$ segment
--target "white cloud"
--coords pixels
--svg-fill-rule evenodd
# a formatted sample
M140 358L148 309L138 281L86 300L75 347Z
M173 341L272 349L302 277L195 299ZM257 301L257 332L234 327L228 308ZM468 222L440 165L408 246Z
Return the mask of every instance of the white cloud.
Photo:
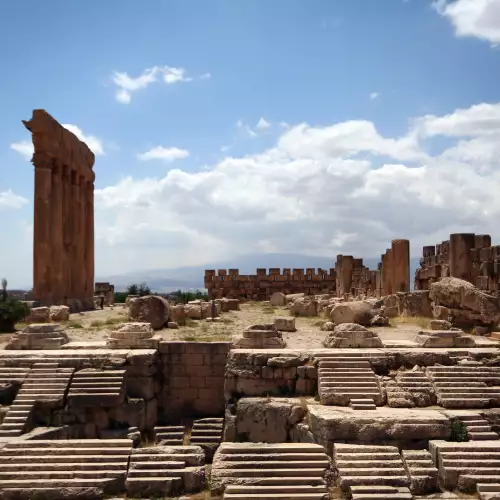
M494 44L500 43L500 0L456 0L449 2L445 0L437 0L433 4L437 11L448 19L454 25L456 36L467 37L476 37L490 42Z
M132 98L132 93L145 88L157 81L159 77L168 85L183 82L190 82L194 79L187 75L187 70L181 67L161 66L154 66L154 67L146 69L137 77L131 77L125 72L114 72L112 78L113 82L117 87L115 96L116 100L124 104L130 103ZM212 75L208 72L201 75L198 79L210 79Z
M379 93L377 92L372 92L369 97L370 97L370 100L374 100L378 98L379 97Z
M271 127L271 124L268 122L262 117L261 117L255 127L258 130L263 130L267 129Z
M96 156L105 155L103 144L101 139L91 135L85 135L81 129L78 126L70 124L62 124L62 126L71 132L79 139L85 143L89 148Z
M10 189L6 191L0 192L0 208L13 208L17 209L29 203L27 199L19 195L17 195Z
M290 124L284 121L281 121L279 124L280 127L286 129L290 128Z
M236 126L237 128L242 130L248 135L251 137L255 137L258 135L250 126L246 124L245 124L241 119L237 121Z
M33 153L34 149L33 145L31 141L30 141L25 140L10 144L10 148L23 156L28 160L31 160Z
M77 126L72 124L60 124L65 128L74 134L77 138L85 143L92 151L96 156L105 155L104 147L102 140L92 135L85 135L81 129ZM10 148L25 157L26 159L31 160L34 150L32 142L27 140L23 140L15 143L10 144Z
M175 147L166 148L162 146L157 146L146 152L137 155L137 158L142 161L155 160L162 160L168 162L174 161L174 160L187 158L190 152L184 149L180 149Z
M172 169L163 176L147 178L127 178L112 186L96 191L96 221L100 255L108 255L100 265L109 273L136 270L146 267L175 267L223 260L224 256L266 251L289 252L330 256L333 262L337 253L348 253L366 257L381 254L392 238L410 237L413 255L419 255L421 246L443 240L452 232L491 233L494 239L500 237L497 222L500 216L500 130L494 125L498 104L481 104L467 109L460 109L443 116L428 115L415 120L406 134L400 137L384 137L372 122L360 120L342 122L320 127L304 123L284 131L273 147L254 155L227 157L213 165L195 172ZM424 147L438 134L447 134L451 143L443 153L429 154ZM117 257L117 246L129 253ZM485 126L484 116L488 116L489 126ZM169 254L169 263L165 264L165 253ZM134 256L140 253L142 257L139 262Z

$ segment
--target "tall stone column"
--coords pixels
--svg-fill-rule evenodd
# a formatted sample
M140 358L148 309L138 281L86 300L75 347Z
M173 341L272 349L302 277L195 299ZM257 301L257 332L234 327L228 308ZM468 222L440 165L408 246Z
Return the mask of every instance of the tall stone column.
M94 248L95 244L94 237L94 185L93 180L86 181L86 232L86 240L85 244L86 252L86 281L85 298L93 302L94 290Z
M385 280L384 284L385 288L386 295L390 295L394 293L393 280L393 253L392 248L387 250L384 264L386 268L386 271L384 276Z
M341 278L341 296L351 293L352 279L352 274L353 270L354 260L352 256L342 256Z
M84 176L80 174L78 182L79 195L78 212L80 234L76 241L78 246L77 251L77 264L78 270L77 289L78 293L76 298L83 302L85 296L86 266L87 232L86 209L86 180Z
M52 161L50 157L35 155L32 160L35 168L34 195L34 230L33 287L34 299L46 305L50 305L52 301L51 276L51 226L50 228L51 216Z
M71 199L69 216L72 222L71 227L71 245L70 258L71 278L70 299L73 301L79 297L79 274L78 251L81 235L80 218L79 214L80 200L80 192L78 184L79 180L79 175L75 170L71 170Z
M449 264L450 276L472 282L472 269L473 263L471 255L471 249L474 248L475 242L475 235L472 233L463 233L459 234L450 234L450 255Z
M72 271L72 257L71 253L72 243L72 229L73 221L71 215L71 203L72 197L70 168L66 165L64 165L62 171L62 187L63 211L64 215L63 220L63 257L64 295L63 300L67 306L67 302L71 297Z
M392 240L392 282L393 292L410 292L410 244L409 240Z
M53 164L51 180L50 219L50 232L51 236L50 241L51 263L52 277L51 275L52 289L52 301L55 305L63 303L65 294L64 287L64 263L63 256L64 252L63 243L63 204L62 181L62 165L55 159Z

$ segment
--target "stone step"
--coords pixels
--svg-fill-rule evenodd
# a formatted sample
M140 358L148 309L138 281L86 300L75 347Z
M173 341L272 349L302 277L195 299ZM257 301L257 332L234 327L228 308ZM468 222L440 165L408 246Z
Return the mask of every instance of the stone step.
M279 493L277 492L273 493L272 497L281 500L323 500L328 498L326 490L324 492L310 493ZM256 492L251 493L241 494L224 493L223 500L267 500L270 498L268 493L261 494Z
M179 469L173 468L172 469L166 468L158 468L158 469L150 467L146 469L139 469L129 468L127 476L127 479L140 478L153 478L166 477L182 477L183 473L183 469Z
M383 454L392 453L397 454L399 457L399 452L398 448L394 446L376 445L355 445L349 444L335 443L334 448L336 455L343 453L362 454L385 453Z
M286 477L295 477L297 473L298 467L296 468L278 469L272 468L268 469L260 468L253 468L243 469L237 468L220 470L218 473L220 477L238 477L242 478L247 477L265 477L272 478L277 476ZM320 478L324 472L324 468L303 468L299 471L302 477L316 478Z
M185 427L183 426L157 426L153 428L156 433L161 432L180 432L184 433L185 431Z
M482 408L486 407L490 405L490 399L478 398L466 398L468 399L460 398L452 398L449 397L445 398L437 398L440 405L446 408L463 408L461 407L470 408Z
M500 394L500 388L494 387L441 387L436 389L440 394L451 393L473 394L477 393L482 394L495 395Z
M77 470L67 471L63 470L51 471L40 471L27 470L23 471L12 471L10 472L0 471L0 484L6 480L55 479L69 479L92 478L102 479L105 478L116 478L119 474L119 472L115 470ZM124 474L126 472L126 468L122 468Z
M318 444L306 443L293 443L271 444L247 444L231 443L223 442L218 451L223 454L254 454L263 455L269 453L317 453L324 452L324 448Z
M491 432L491 426L486 424L487 425L469 425L467 422L466 424L467 430L470 432Z
M163 461L134 461L142 455L132 455L133 459L131 457L130 468L133 469L140 469L138 470L147 469L183 469L186 467L186 463L183 461L171 461L167 460Z
M179 439L183 440L184 438L184 432L157 432L156 434L157 438L159 438L163 440L166 439Z
M78 462L72 463L68 462L58 463L19 463L16 461L12 461L15 463L2 463L2 470L0 471L0 475L5 472L25 471L34 473L39 471L48 473L55 471L56 473L68 471L110 471L123 470L127 468L127 462L122 461L116 462Z
M500 467L500 459L496 460L488 459L478 459L474 460L468 459L458 459L458 460L442 458L441 462L444 468L448 468L450 467L456 469L463 467L469 467L485 468L483 467L491 468Z
M324 453L293 453L271 454L261 455L263 454L220 454L219 459L224 462L241 461L251 462L257 460L261 461L265 460L274 461L281 461L285 462L290 461L323 460L325 455Z
M153 487L155 492L154 497L167 495L170 497L171 494L179 490L182 486L182 478L177 476L171 477L132 477L134 478L127 477L125 484L127 493L127 497L141 498L145 491L149 491Z
M207 423L196 421L195 420L192 427L193 429L197 428L212 429L217 429L222 430L224 425L223 423Z
M361 485L377 485L400 486L407 486L409 483L409 479L404 471L399 475L379 475L357 476L340 476L340 487L344 490L346 490L354 485L356 486Z
M359 467L339 468L339 474L341 478L360 476L378 476L382 472L380 469L380 464L374 462L370 462L371 467ZM399 467L389 468L383 468L383 476L401 476L406 474L402 465L402 461L399 461Z
M303 485L312 486L321 486L325 484L324 479L320 476L293 476L295 475L287 476L272 475L267 477L259 476L252 477L251 482L251 486L286 486L286 487Z
M468 435L469 439L473 441L484 440L499 440L499 435L493 431L485 432L468 431Z
M344 470L344 469L359 468L364 469L373 467L387 469L385 468L390 468L397 469L399 472L402 467L401 459L398 455L398 459L386 460L382 462L379 460L343 460L337 459L336 462L337 468Z
M357 453L352 453L336 452L335 454L336 460L351 461L372 461L372 460L377 462L384 461L388 461L401 460L400 454L397 452L391 452L383 453L379 452Z
M476 487L477 487L477 491L480 493L500 492L500 483L494 483L488 484L478 483Z
M219 443L221 439L220 436L199 436L192 435L191 434L190 443L194 445L200 443L210 443L215 444Z
M51 464L81 463L98 464L102 462L111 463L116 463L120 462L126 466L128 463L128 458L129 454L115 455L104 454L92 455L81 455L76 453L73 455L63 454L47 455L43 454L37 455L21 455L17 454L13 455L5 455L0 452L0 464L7 464L11 463L24 464L24 463L29 464L35 463L40 464L44 463ZM75 450L68 450L73 452ZM96 451L94 448L94 454Z
M192 433L208 435L216 435L220 436L222 432L222 429L215 429L207 427L193 427L192 432Z
M104 478L89 478L67 479L50 478L40 479L30 479L0 480L0 490L13 489L17 488L28 489L37 488L45 490L53 488L56 489L65 488L86 487L86 488L95 486L100 487L104 486L110 482L110 479ZM51 498L49 495L47 498Z
M439 454L442 460L448 460L473 459L479 459L496 460L500 460L500 451L496 451L491 449L487 450L483 450L472 448L473 451L461 450L450 452L439 451Z
M293 493L297 494L300 493L304 494L309 493L325 493L327 489L323 486L299 485L260 486L248 485L233 485L231 484L226 486L225 493L228 494L252 494L252 493L272 495L271 498L274 498L274 493L282 493L280 494Z
M314 468L318 469L329 467L329 462L327 458L319 461L287 461L289 462L280 461L246 462L230 461L225 465L229 469L266 469L275 468L275 470L281 472L282 469L309 469Z

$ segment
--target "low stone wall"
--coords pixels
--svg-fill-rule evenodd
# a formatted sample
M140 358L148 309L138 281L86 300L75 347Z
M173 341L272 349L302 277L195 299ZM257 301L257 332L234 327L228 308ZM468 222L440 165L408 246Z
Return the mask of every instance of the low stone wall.
M227 357L231 347L231 342L160 342L159 350L162 368L159 416L159 420L165 422L174 421L180 417L193 416L223 416L225 404L224 395L224 380Z
M234 350L229 353L226 371L225 396L228 401L234 401L242 397L251 396L291 396L296 395L315 396L317 387L317 370L312 364L312 355L295 351L285 352L281 350L254 351L250 350Z

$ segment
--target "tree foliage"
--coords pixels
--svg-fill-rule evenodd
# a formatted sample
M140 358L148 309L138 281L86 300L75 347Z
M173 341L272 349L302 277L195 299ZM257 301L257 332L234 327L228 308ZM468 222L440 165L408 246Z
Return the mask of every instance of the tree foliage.
M187 303L193 300L201 300L208 301L208 293L197 290L194 292L190 291L186 292L180 291L182 290L178 290L170 295L173 299L180 303Z
M0 333L6 333L15 331L15 323L23 319L29 315L29 307L23 302L13 298L8 298L7 287L7 281L4 277L1 281L1 285L2 289L0 295Z

